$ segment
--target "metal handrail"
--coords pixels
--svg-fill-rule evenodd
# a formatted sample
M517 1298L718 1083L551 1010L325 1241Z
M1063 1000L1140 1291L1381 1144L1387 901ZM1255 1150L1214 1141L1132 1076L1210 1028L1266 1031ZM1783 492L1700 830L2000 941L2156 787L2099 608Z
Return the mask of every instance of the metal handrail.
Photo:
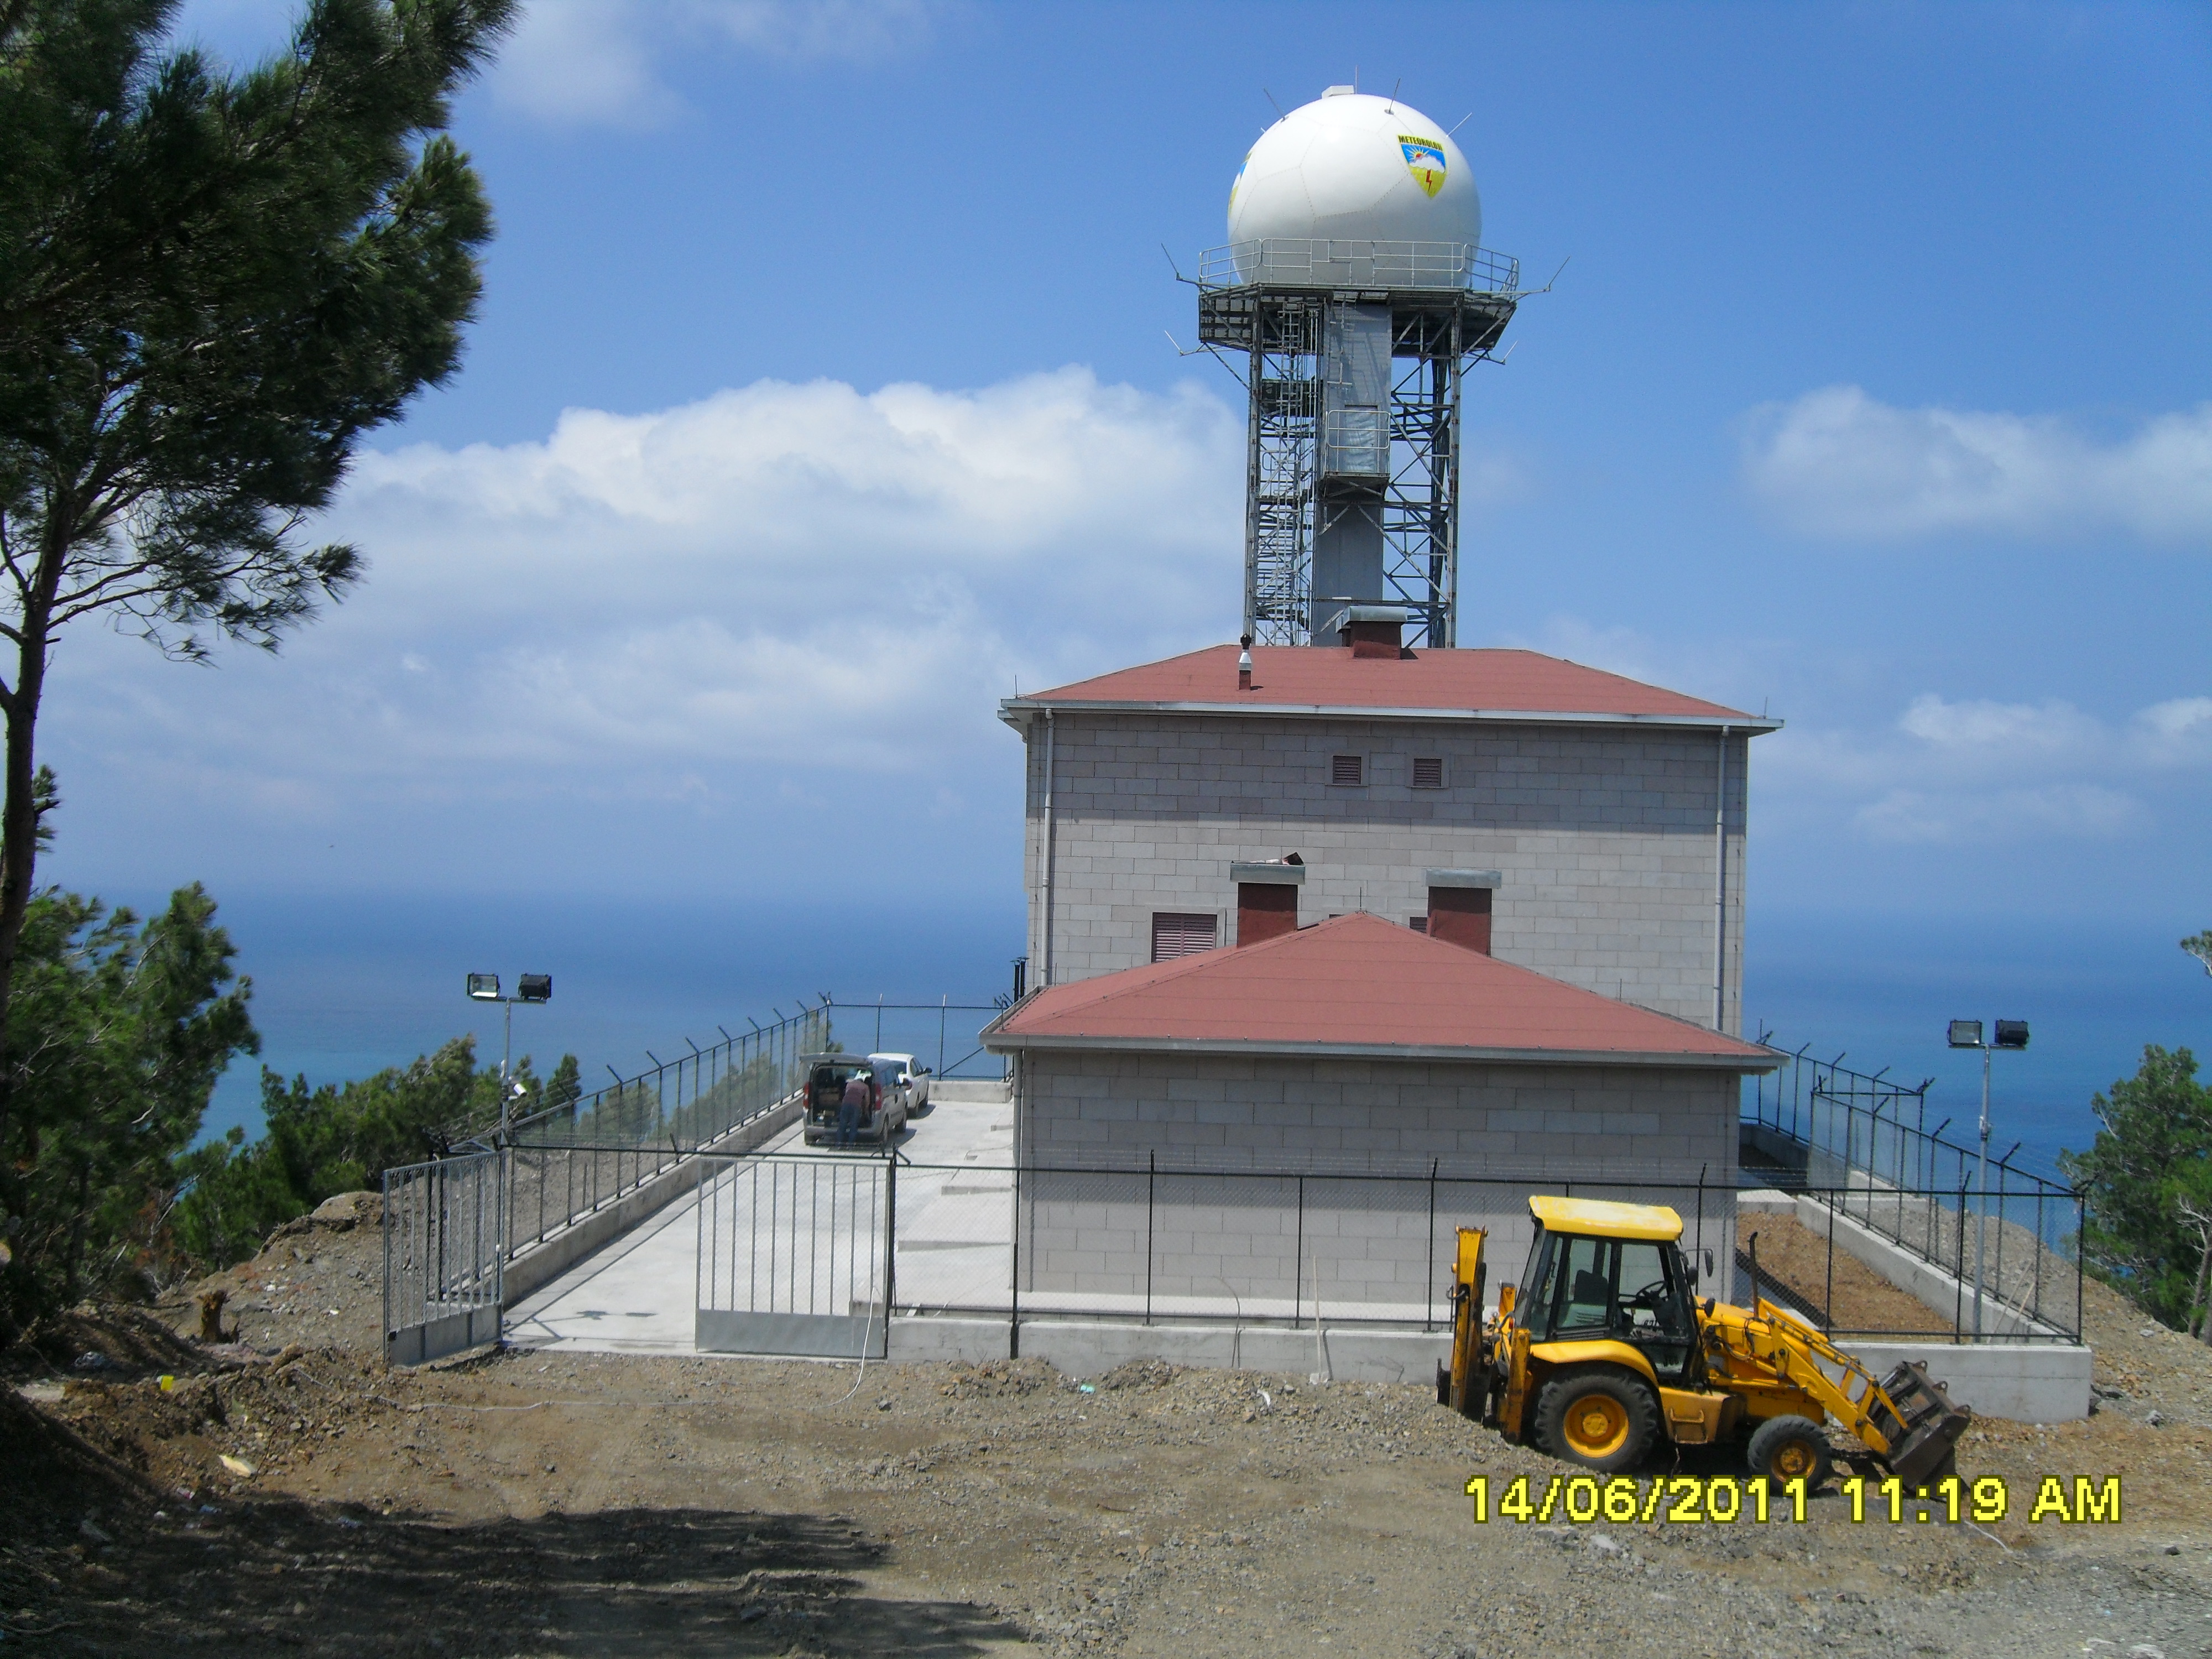
M1243 240L1202 252L1196 282L1202 289L1273 284L1326 287L1350 284L1400 289L1466 289L1508 295L1519 294L1519 260L1468 244L1420 240L1271 238Z

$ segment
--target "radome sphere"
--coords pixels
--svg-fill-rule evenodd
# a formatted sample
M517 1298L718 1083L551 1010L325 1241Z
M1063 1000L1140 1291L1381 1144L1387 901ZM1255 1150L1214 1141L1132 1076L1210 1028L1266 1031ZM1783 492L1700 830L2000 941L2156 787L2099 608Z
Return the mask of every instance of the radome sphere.
M1329 239L1480 245L1480 199L1464 155L1442 126L1403 101L1333 87L1322 98L1293 110L1265 131L1249 153L1231 191L1227 228L1231 244L1262 240L1306 241Z

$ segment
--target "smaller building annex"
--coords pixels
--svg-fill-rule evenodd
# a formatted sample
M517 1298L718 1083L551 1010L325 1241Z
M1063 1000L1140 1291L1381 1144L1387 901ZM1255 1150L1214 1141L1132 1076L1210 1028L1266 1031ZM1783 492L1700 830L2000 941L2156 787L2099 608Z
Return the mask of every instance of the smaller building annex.
M1017 1164L1024 1169L1023 1288L1127 1295L1143 1273L1153 1294L1291 1296L1326 1278L1334 1300L1374 1307L1424 1305L1433 1243L1459 1224L1487 1225L1504 1261L1528 1239L1526 1195L1539 1189L1675 1205L1732 1250L1740 1078L1777 1065L1773 1053L1698 1024L1635 1006L1367 914L1351 914L1263 940L1040 989L986 1029L988 1047L1012 1056ZM1297 1182L1298 1238L1290 1238L1287 1182ZM1145 1170L1149 1191L1121 1190L1135 1170Z

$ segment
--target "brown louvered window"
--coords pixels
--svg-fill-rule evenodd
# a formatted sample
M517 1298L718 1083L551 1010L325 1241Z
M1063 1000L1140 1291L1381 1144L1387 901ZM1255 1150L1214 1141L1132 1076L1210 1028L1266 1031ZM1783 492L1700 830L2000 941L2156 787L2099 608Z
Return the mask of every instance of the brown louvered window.
M1152 915L1152 962L1163 962L1215 948L1217 939L1217 917L1211 914L1160 912Z
M1443 760L1439 757L1414 757L1412 762L1412 787L1437 789L1444 787Z
M1428 918L1425 914L1409 917L1408 926L1411 930L1417 933L1425 933L1427 930Z
M1330 769L1330 783L1334 786L1358 786L1364 783L1363 757L1352 754L1337 754L1331 757Z

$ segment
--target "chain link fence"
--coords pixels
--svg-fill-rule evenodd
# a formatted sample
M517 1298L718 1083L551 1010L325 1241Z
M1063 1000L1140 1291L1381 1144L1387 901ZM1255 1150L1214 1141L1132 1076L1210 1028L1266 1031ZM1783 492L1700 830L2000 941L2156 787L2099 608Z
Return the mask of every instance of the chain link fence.
M2081 1317L2082 1194L2060 1182L2019 1166L2017 1145L1984 1163L1982 1149L1946 1138L1951 1119L1926 1128L1928 1081L1912 1086L1815 1059L1801 1048L1771 1078L1755 1079L1742 1118L1745 1180L1810 1197L1953 1280L1966 1328L1974 1328L1974 1286L1980 1288L1982 1331L2008 1338L2054 1333L2078 1340Z
M1703 1294L1741 1300L1751 1290L1737 1247L1737 1189L1724 1184L1548 1176L1487 1176L1435 1164L1426 1173L1352 1174L1178 1167L1019 1167L987 1155L957 1162L781 1152L728 1161L702 1224L702 1345L779 1352L707 1337L728 1316L799 1313L843 1322L823 1352L883 1352L882 1325L857 1336L868 1316L1005 1319L1012 1347L1024 1321L1064 1319L1298 1329L1357 1326L1440 1331L1450 1320L1446 1277L1460 1226L1486 1228L1492 1286L1516 1278L1534 1237L1527 1200L1534 1193L1671 1206L1683 1218L1682 1246ZM1864 1187L1799 1188L1805 1224L1785 1281L1771 1255L1760 1265L1759 1291L1842 1339L1973 1340L1970 1291L1958 1279L1918 1286L1914 1315L1874 1328L1832 1318L1838 1253L1847 1260ZM1990 1323L1990 1337L2070 1341L2079 1326L2059 1317L2059 1292L2078 1299L2078 1265L2047 1260L2039 1328ZM2034 1268L2014 1249L1986 1291L2035 1304ZM848 1193L823 1168L881 1171ZM1930 1204L1947 1195L1906 1192L1905 1199Z
M528 1250L574 1222L632 1194L686 1159L796 1100L803 1084L800 1056L823 1049L832 1040L831 1008L824 1003L732 1037L592 1093L518 1120L507 1130L507 1205L514 1226L508 1244L510 1256Z

